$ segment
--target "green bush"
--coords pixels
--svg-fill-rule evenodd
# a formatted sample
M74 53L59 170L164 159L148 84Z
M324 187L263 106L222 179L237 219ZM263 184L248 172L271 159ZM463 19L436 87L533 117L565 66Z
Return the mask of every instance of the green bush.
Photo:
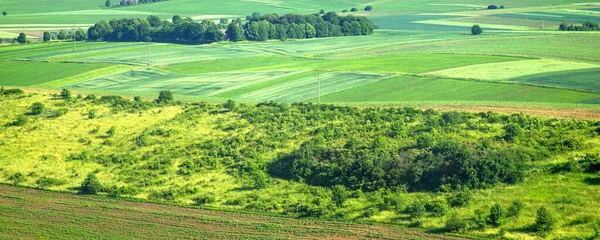
M214 193L210 192L201 196L194 198L194 201L196 205L201 205L210 204L216 202L216 198Z
M594 233L593 237L596 238L600 238L600 219L596 219L593 223L592 227L594 232Z
M158 98L156 100L157 103L169 103L173 101L174 99L173 94L168 90L162 90L159 94Z
M445 215L448 209L448 204L445 198L436 198L429 201L426 205L426 207L427 211L431 212L436 216L440 217Z
M46 177L42 177L36 181L36 184L40 187L44 188L58 186L63 185L67 182L64 180L54 178Z
M331 188L332 196L332 200L334 204L339 207L340 206L343 204L350 195L350 193L344 186L340 185L336 185Z
M117 130L115 126L112 126L106 133L107 137L110 138L114 137L117 133Z
M540 207L537 211L536 214L536 218L534 226L535 231L541 234L541 235L545 235L549 233L554 230L556 222L555 218L554 217L550 211L544 207Z
M71 99L71 94L70 90L66 89L63 89L60 94L60 97L63 99Z
M23 174L19 172L18 172L16 173L15 173L10 176L9 175L8 181L9 181L13 182L13 186L14 184L15 186L21 183L26 181L26 176Z
M43 113L45 109L45 105L43 103L39 102L36 102L32 104L30 108L32 114L34 115L38 115Z
M91 119L95 119L96 117L96 110L93 109L89 111L88 114L88 118Z
M505 217L505 213L501 205L497 203L490 208L489 220L490 224L497 227L503 224L504 222Z
M478 25L473 25L471 31L473 35L479 35L483 32L482 28Z
M80 194L91 195L101 192L102 192L103 189L101 184L94 173L90 173L86 178L79 188L79 192Z
M423 216L426 211L425 205L421 201L417 200L418 201L415 201L408 206L406 208L405 212L409 215L411 219L419 219Z
M452 207L460 207L467 206L472 197L472 193L467 189L463 189L455 192L449 197L448 201Z
M459 218L458 217L456 214L452 214L452 215L445 223L445 230L449 232L462 232L468 230L468 222Z
M28 123L29 119L27 116L23 115L18 115L15 120L10 124L13 126L22 126Z
M508 211L507 215L510 217L518 217L521 213L524 208L525 208L525 203L520 200L514 200L511 205L508 209Z

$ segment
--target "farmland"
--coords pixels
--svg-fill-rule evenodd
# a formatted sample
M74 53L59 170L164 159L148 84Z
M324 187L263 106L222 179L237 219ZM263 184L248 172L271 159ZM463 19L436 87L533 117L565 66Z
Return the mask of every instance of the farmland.
M501 8L488 11L489 1L473 0L467 3L455 0L358 1L354 0L248 1L175 0L131 6L105 6L105 1L55 1L29 0L21 2L0 2L0 41L0 238L128 238L319 239L452 239L456 237L498 239L593 239L600 228L599 178L600 162L600 31L557 31L558 24L600 23L600 3L575 0L539 0L494 2ZM132 38L121 38L128 26L108 30L103 41L56 39L60 30L87 29L98 21L140 17ZM208 40L209 26L218 33L238 24L247 40ZM367 18L379 27L351 33L340 19L352 20L351 14ZM331 25L331 35L309 35L314 19ZM246 23L267 24L268 33L258 41ZM140 30L150 14L163 19L145 31ZM254 14L316 14L322 9L337 15L279 16ZM11 43L24 30L27 35L27 44ZM292 23L305 33L293 38ZM479 36L471 33L474 23L484 30ZM49 42L42 42L44 30L53 33ZM202 34L186 38L188 29Z

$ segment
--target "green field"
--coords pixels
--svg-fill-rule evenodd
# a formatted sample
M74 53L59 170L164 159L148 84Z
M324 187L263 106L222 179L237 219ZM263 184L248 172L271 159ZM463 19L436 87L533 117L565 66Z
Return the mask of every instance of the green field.
M352 102L356 103L365 102L422 101L498 101L521 102L535 102L576 103L600 97L599 94L579 92L557 89L543 88L513 84L493 83L432 78L428 78L405 76L391 78L373 83L339 92L322 97L322 101L327 102Z
M510 81L539 85L558 87L600 93L600 69L588 69L584 70L569 71L554 73L547 73L510 79Z
M12 61L0 61L0 67L2 74L2 80L0 80L0 85L19 86L29 86L47 82L64 78L83 73L109 66L108 65L96 64L68 64L56 63L34 62Z

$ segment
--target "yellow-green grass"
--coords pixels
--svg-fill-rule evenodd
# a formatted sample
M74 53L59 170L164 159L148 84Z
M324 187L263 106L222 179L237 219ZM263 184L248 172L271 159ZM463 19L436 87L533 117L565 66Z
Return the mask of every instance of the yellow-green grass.
M324 96L320 99L324 102L352 102L356 103L365 102L424 101L501 101L509 103L512 102L538 102L561 103L576 103L594 99L600 96L599 94L589 93L567 90L528 86L517 84L497 83L459 80L405 76L399 76L357 87Z
M322 59L302 58L275 56L240 59L235 59L212 61L174 65L163 69L168 72L183 74L193 74L220 71L246 71L269 70L294 69L341 71L382 72L407 73L419 73L456 67L484 63L491 63L526 60L524 58L499 56L450 54L391 54L357 58Z
M101 64L77 64L71 63L67 64L61 63L35 62L17 61L0 61L0 85L19 86L29 86L52 81L95 70L107 67L107 65Z
M597 69L576 70L572 71L556 72L531 75L510 79L510 81L537 85L548 86L580 90L600 93L600 69L596 68Z
M133 197L146 199L151 192L170 189L187 189L198 188L197 192L177 197L172 203L186 205L194 203L193 199L211 192L216 196L216 202L206 205L213 208L240 211L244 206L226 204L227 200L254 197L275 203L312 201L311 191L326 191L319 187L309 187L303 183L271 178L269 186L263 189L247 188L245 183L220 169L207 170L189 175L178 174L176 170L181 162L187 160L189 156L176 157L167 169L151 176L139 176L132 172L121 172L124 168L131 169L149 167L145 161L131 163L124 167L118 164L107 166L83 160L68 160L68 156L86 150L95 154L133 153L138 154L145 153L162 154L156 149L175 149L188 146L192 143L228 136L243 134L256 129L234 113L225 111L205 112L189 119L175 117L190 108L183 106L170 106L156 107L143 111L125 112L111 111L109 107L81 100L71 101L56 100L48 94L27 95L22 98L6 98L0 101L4 116L0 121L0 167L0 182L11 183L8 178L17 172L25 174L25 181L19 184L34 187L41 187L35 182L42 177L50 177L66 181L62 186L46 187L52 190L73 191L89 172L96 172L100 181L107 186L132 186L128 179L149 177L150 182L160 182L155 186L140 187L141 192ZM506 209L513 200L522 200L526 205L522 215L515 219L511 219L502 227L509 231L508 236L524 239L535 239L530 230L524 229L534 223L535 212L539 206L549 207L556 215L558 222L556 231L552 233L552 237L591 236L590 222L574 223L574 220L589 216L595 218L599 216L600 202L590 200L600 198L600 193L597 189L598 176L594 174L549 174L537 168L547 164L566 162L568 158L586 152L599 152L597 140L589 140L581 151L557 155L536 164L530 175L523 183L512 186L499 186L484 190L474 191L473 199L467 207L453 208L443 218L427 214L421 220L423 230L434 232L440 231L449 217L454 213L463 218L472 217L475 210L481 209L487 212L492 204L499 203ZM348 219L389 223L399 226L407 226L412 223L404 212L383 211L366 220L360 217L365 207L369 205L368 194L344 202L342 208ZM30 116L30 122L19 127L5 125L17 115L28 112L28 107L34 102L42 102L51 109L64 108L70 110L66 115L56 118ZM18 201L2 204L7 211L0 211L0 214L16 214L17 222L46 223L28 218L39 207L33 207L38 200L22 201L22 194L10 195L8 189L1 194L17 197ZM89 204L82 211L75 211L79 207L70 207L68 211L58 211L63 219L95 209L88 214L97 219L104 215L95 208L112 213L139 208L121 201L116 204ZM154 146L138 147L133 142L143 132L156 129L171 130L172 134L168 137L151 136ZM417 199L445 198L443 193L401 193L404 207ZM265 161L271 161L281 152L288 152L297 148L301 140L278 147L276 151L263 154ZM6 229L21 229L1 232L24 234L38 231L36 225L29 231L25 231L30 224L13 224L8 222L1 225ZM489 227L485 232L472 231L467 234L473 237L490 237L499 232L500 228ZM113 138L106 138L105 132L114 125L118 132ZM87 224L77 224L76 228L66 233L80 234ZM97 117L89 120L87 112L93 109L97 110ZM61 220L53 225L63 230L65 221ZM163 210L154 214L176 218ZM60 199L63 207L70 204L70 200L54 197ZM16 204L29 204L30 208L18 207L7 207ZM163 207L145 204L143 209L154 209ZM490 130L492 134L500 134L502 130L494 127ZM52 211L37 214L44 217L48 214L56 216ZM77 197L77 201L87 201L88 197ZM123 221L120 214L112 221ZM224 131L229 125L237 130ZM2 197L3 201L16 198ZM27 214L18 209L29 209ZM51 204L43 206L56 206L50 199ZM131 226L125 222L122 227ZM281 209L273 213L281 213Z
M496 81L536 74L554 72L558 72L574 70L591 69L600 67L600 65L580 62L573 62L549 59L540 59L538 60L532 60L511 62L495 63L481 64L442 70L427 73L427 75L432 75L451 78L466 79L494 80Z

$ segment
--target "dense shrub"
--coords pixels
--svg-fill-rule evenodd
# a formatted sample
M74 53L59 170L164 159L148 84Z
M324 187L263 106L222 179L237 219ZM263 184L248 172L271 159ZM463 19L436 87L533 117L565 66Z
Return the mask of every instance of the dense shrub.
M15 186L21 183L26 181L27 180L26 176L22 173L20 172L18 172L13 174L8 177L8 181L9 181L13 182L13 186L14 184Z
M23 115L20 115L16 117L16 119L9 125L16 126L22 126L28 123L29 119L27 116Z
M101 184L94 173L90 173L81 185L79 189L79 193L81 194L92 195L97 193L102 192L103 189Z
M492 226L499 226L503 224L506 214L501 205L497 203L496 203L490 208L489 221Z
M549 233L554 230L556 222L555 218L554 217L550 211L544 207L540 207L537 211L536 214L536 218L534 226L535 231L541 234L541 235L545 235Z
M449 232L462 232L468 230L468 221L461 219L455 214L453 214L445 223L445 230Z
M507 216L512 217L518 217L522 212L525 207L525 203L520 200L514 200L511 205L508 209Z
M43 188L58 186L63 185L67 182L64 180L53 178L47 177L43 177L39 179L36 182L37 185Z
M45 105L43 103L39 102L36 102L32 104L30 108L31 112L31 114L36 115L42 114L43 113L45 109Z
M473 25L471 29L472 36L473 35L480 35L483 31L483 29L478 25Z
M66 89L63 89L60 94L60 97L63 99L69 99L71 98L71 94L70 90Z
M409 215L411 219L417 219L421 218L425 214L426 210L425 206L422 201L417 200L407 206L405 212Z

